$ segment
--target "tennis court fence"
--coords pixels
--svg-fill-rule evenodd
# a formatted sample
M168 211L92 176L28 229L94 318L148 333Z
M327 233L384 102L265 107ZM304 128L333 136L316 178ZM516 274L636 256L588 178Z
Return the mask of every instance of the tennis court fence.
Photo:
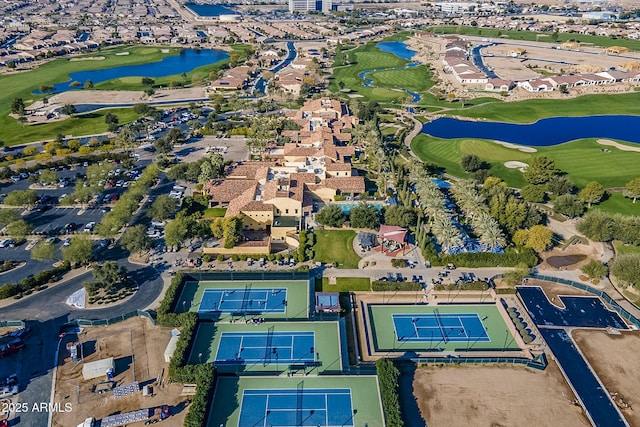
M542 353L532 359L511 357L494 357L472 358L465 357L443 358L412 358L410 361L417 364L513 364L522 365L540 370L544 370L547 367L548 363L545 353Z
M201 281L231 281L235 280L242 281L282 280L284 281L297 280L309 280L310 272L294 271L262 272L244 272L226 271L224 272L189 272L185 273L185 280L188 281L192 280Z
M147 311L141 310L137 310L129 313L107 319L92 320L84 319L78 319L68 322L80 326L105 326L117 323L136 316L141 316L150 319L153 325L156 325L155 319L151 313Z
M0 321L0 327L16 327L23 328L27 325L24 321L18 320L9 320L5 321Z

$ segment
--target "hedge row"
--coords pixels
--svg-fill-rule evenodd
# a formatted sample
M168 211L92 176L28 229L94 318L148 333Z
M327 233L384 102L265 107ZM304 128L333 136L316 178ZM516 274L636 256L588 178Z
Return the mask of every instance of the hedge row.
M402 282L380 281L373 281L370 288L374 291L417 291L422 289L422 285L420 283L410 282Z
M60 265L49 270L42 271L31 277L24 278L18 283L11 283L1 286L0 287L0 299L3 299L24 294L30 294L36 288L54 282L57 277L63 275L71 269L69 261L63 261Z
M528 248L522 248L519 253L514 252L502 254L488 253L466 253L451 255L441 255L439 258L440 265L445 265L452 263L459 267L477 268L482 267L515 267L523 264L529 267L532 267L538 264L538 257L532 249Z
M434 290L441 291L467 290L477 290L481 291L486 290L491 286L487 282L479 281L473 282L464 282L457 284L453 283L445 284L439 284L434 286Z
M376 361L377 374L380 387L383 408L387 427L403 427L403 423L398 396L398 378L400 373L391 360L383 358Z
M177 327L182 323L179 318L181 315L174 313L176 303L181 293L184 283L184 275L181 271L174 276L169 287L166 292L164 297L157 310L157 323L162 326L173 327Z
M157 323L162 326L173 327L179 327L181 332L173 355L169 364L169 374L171 381L181 383L196 383L196 393L193 397L189 411L185 417L184 426L191 427L206 427L208 412L215 387L217 377L215 367L209 363L193 365L187 364L192 345L198 325L198 317L196 313L188 312L178 314L174 313L175 305L180 295L185 282L184 273L178 273L173 279L157 311Z

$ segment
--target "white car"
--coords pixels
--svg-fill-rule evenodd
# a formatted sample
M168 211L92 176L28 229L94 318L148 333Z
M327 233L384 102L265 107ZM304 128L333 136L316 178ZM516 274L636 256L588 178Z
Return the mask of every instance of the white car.
M94 221L87 223L84 228L84 231L87 232L91 232L94 228L96 226L96 222L92 222Z

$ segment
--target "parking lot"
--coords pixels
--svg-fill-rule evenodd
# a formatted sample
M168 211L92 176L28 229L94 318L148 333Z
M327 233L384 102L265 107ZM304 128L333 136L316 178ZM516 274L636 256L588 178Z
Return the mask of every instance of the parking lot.
M44 212L31 211L24 219L33 225L35 234L41 234L54 235L61 234L65 225L70 224L75 224L77 230L81 231L88 222L100 222L104 214L101 205L84 210L79 207L65 207L55 206Z

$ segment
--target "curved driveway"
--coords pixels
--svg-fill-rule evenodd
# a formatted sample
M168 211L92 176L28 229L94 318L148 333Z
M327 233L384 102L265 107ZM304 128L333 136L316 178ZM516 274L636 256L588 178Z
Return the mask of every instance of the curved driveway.
M137 309L142 309L148 306L158 297L163 287L163 281L160 273L151 267L142 267L127 263L119 263L128 268L130 273L139 285L139 289L131 298L120 304L102 309L79 309L71 307L65 304L66 298L76 291L82 288L84 282L92 280L91 272L89 271L70 280L33 295L4 308L0 314L0 320L21 320L25 319L43 321L68 316L68 320L79 319L106 319L128 313Z

